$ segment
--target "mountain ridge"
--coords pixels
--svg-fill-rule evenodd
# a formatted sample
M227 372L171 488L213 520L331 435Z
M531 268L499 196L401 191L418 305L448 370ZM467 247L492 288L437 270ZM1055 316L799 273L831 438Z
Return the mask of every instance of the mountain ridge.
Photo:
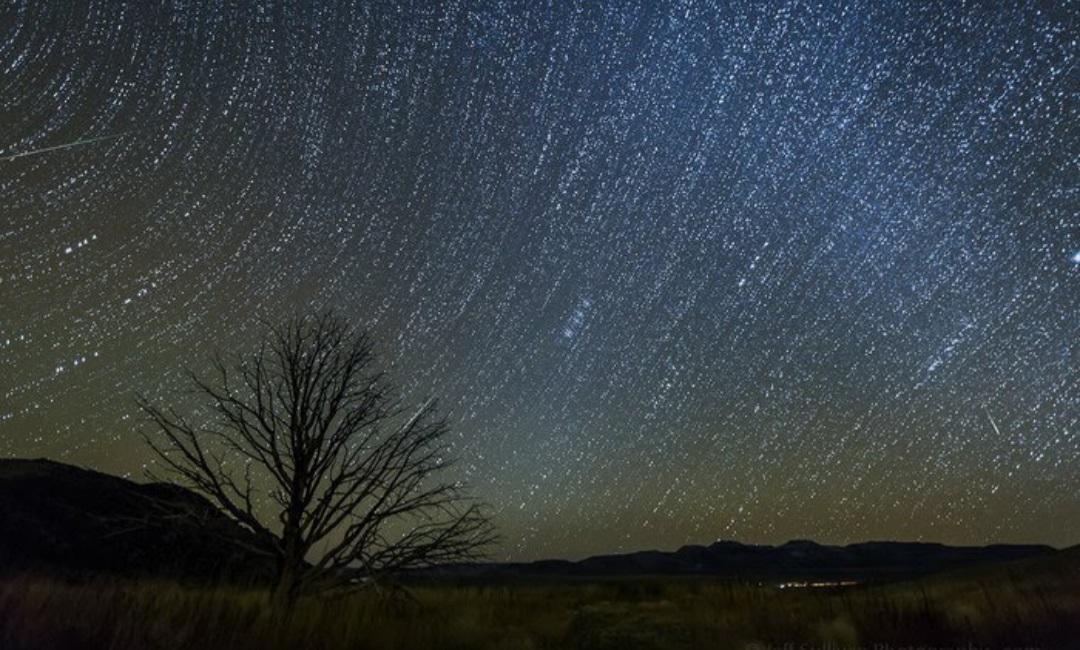
M1051 555L1061 552L1047 544L991 544L983 546L952 546L935 542L869 541L843 545L830 545L799 539L776 545L746 544L732 540L720 540L708 545L684 545L673 551L648 550L590 556L579 560L546 559L524 562L496 562L463 564L426 570L416 575L469 578L510 577L586 577L652 575L695 575L755 579L778 577L827 577L846 576L865 580L914 577L951 569Z
M244 528L217 510L205 497L183 487L167 483L144 483L47 459L0 458L0 573L39 571L66 574L102 573L123 576L154 576L207 581L222 578L249 581L265 580L274 570L266 560L240 550L238 543L258 544Z
M169 483L143 483L46 459L0 459L0 572L43 569L64 572L99 572L126 575L213 579L220 577L257 581L272 577L274 569L267 561L244 552L233 541L256 545L250 534L201 495ZM580 560L547 559L528 562L484 562L444 566L406 573L410 578L558 578L651 575L696 575L748 579L770 579L776 577L840 577L867 580L917 576L955 568L1056 554L1054 547L1036 544L993 544L985 546L953 546L932 542L867 541L838 547L797 538L776 546L719 540L707 545L687 544L673 551L645 550L626 553L594 555Z

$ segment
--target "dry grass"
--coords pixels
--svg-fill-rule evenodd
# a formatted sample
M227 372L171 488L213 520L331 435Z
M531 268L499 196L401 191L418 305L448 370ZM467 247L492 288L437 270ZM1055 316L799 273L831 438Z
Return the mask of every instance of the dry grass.
M828 649L923 646L1066 648L1080 645L1080 563L1047 569L1031 563L988 572L975 571L912 583L835 592L779 591L773 588L696 579L648 579L549 584L415 587L412 599L367 591L332 600L310 598L300 602L287 618L267 610L265 593L235 588L191 588L168 583L95 581L79 584L39 578L12 579L0 582L0 648L7 650L50 649L166 650L181 649L419 649L660 648L738 648L799 647Z

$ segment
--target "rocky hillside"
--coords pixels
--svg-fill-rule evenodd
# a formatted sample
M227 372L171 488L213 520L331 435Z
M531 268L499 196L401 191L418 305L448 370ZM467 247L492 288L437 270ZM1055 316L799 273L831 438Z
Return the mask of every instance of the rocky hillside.
M243 528L216 510L205 498L181 487L159 483L140 484L125 479L46 460L0 459L0 572L45 571L64 574L103 573L131 576L154 576L201 580L224 578L258 581L271 574L273 566L240 550L230 539L254 542Z

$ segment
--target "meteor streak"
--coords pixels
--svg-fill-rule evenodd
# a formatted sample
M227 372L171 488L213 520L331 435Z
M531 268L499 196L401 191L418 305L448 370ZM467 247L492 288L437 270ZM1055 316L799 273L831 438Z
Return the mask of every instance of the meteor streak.
M984 410L996 434L1000 437L1001 433L996 423L992 417L988 409L984 406Z
M128 132L119 133L101 136L93 138L79 140L72 142L6 155L0 157L0 162L6 162L21 158L57 150L65 149L69 148L117 138L127 134Z

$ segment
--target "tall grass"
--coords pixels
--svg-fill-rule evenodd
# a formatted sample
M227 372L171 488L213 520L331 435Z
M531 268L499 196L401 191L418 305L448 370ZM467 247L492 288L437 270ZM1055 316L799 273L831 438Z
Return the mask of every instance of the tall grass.
M633 648L777 648L806 646L834 650L873 646L995 647L1080 648L1080 589L1075 572L1032 578L1013 575L964 577L834 592L777 590L771 587L697 579L644 579L548 584L480 585L431 585L411 588L408 597L396 592L361 592L340 598L304 598L286 617L269 610L265 592L227 587L197 588L162 582L93 581L78 583L29 576L0 582L0 648L7 650L51 649L166 650L194 649L267 650L300 648L318 650L597 648L623 650Z

